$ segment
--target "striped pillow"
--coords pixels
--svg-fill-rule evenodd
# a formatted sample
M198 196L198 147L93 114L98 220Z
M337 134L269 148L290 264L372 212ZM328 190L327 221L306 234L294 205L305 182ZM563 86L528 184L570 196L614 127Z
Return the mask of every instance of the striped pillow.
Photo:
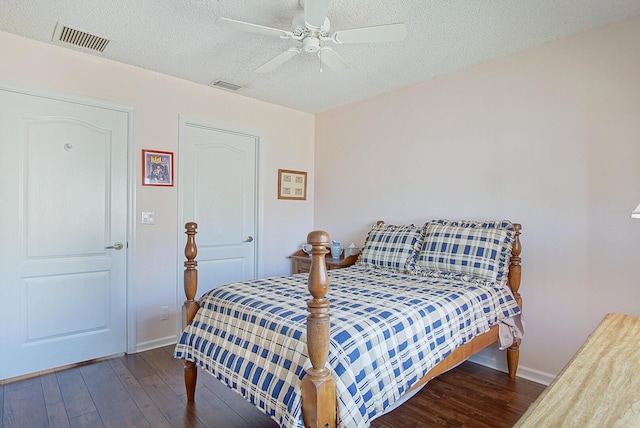
M425 224L424 238L417 259L417 269L422 275L437 276L468 276L473 278L502 284L506 284L513 241L515 236L515 232L512 222L505 220L480 222L472 221L433 220Z
M415 258L420 245L422 234L422 229L412 225L394 225L380 224L372 227L367 237L361 254L356 264L361 266L393 271L398 273L415 272Z

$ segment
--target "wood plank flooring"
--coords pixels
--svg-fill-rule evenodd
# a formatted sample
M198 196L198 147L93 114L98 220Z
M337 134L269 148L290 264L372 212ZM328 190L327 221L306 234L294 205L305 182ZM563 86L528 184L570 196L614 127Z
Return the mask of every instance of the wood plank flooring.
M276 428L277 424L257 410L238 395L205 373L199 373L195 407L187 407L182 374L182 362L172 358L173 347L169 346L132 355L127 355L14 382L0 385L0 419L2 428L26 427L173 427ZM545 386L522 379L510 381L507 375L472 363L467 362L429 383L422 391L402 406L372 423L372 428L404 428L441 426L450 427L511 427L543 390Z

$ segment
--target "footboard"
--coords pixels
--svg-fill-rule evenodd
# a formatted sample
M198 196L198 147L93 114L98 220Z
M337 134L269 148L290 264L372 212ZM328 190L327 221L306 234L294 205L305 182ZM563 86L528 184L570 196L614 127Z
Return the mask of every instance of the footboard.
M330 242L330 236L324 231L313 231L308 236L308 241L312 246L312 260L308 283L309 291L313 298L306 304L309 314L307 318L307 346L312 368L308 370L302 381L302 404L305 427L335 427L337 418L336 385L330 370L325 367L328 358L330 325L329 310L329 302L325 297L330 286L325 261L326 247ZM199 303L195 300L198 284L197 257L197 247L195 239L198 224L190 222L185 225L187 237L185 252L184 288L186 299L183 306L183 327L193 320L199 308ZM184 377L188 404L194 404L197 378L197 368L194 362L184 360Z

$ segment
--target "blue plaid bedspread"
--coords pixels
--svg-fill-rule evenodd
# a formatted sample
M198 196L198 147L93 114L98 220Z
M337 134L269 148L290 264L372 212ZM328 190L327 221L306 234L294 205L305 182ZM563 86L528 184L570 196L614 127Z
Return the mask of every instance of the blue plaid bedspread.
M330 290L327 296L331 303L331 337L329 362L337 384L340 427L368 427L371 420L395 402L433 367L455 349L505 319L521 312L510 292L503 287L435 278L408 276L354 266L349 268L329 271ZM218 287L203 296L200 301L201 308L192 322L183 332L175 351L175 357L192 361L225 383L284 427L302 427L300 384L305 372L310 366L306 346L306 303L311 297L307 290L307 274L288 277L268 278Z

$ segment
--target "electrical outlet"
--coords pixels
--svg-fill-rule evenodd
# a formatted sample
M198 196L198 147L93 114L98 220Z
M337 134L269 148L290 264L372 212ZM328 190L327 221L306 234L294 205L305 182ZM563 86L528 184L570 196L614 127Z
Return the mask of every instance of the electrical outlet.
M169 318L169 308L168 306L164 306L160 308L161 312L161 320L168 320Z

